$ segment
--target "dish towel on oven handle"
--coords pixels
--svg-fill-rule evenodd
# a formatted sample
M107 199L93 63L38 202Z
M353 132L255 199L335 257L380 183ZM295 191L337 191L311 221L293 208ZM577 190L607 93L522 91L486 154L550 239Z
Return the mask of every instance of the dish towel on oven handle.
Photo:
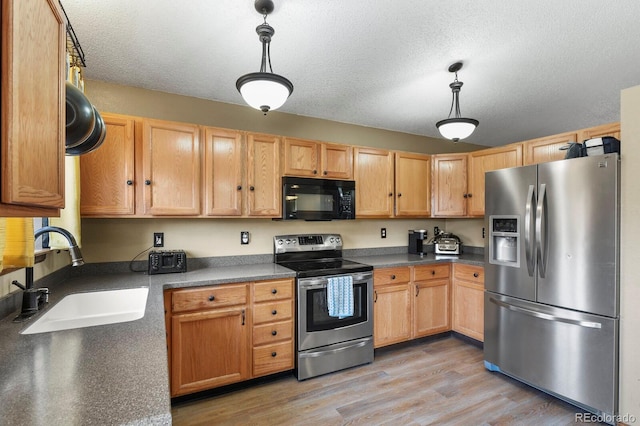
M327 290L327 303L329 316L341 319L354 315L354 299L353 278L350 276L337 276L335 277L328 277Z

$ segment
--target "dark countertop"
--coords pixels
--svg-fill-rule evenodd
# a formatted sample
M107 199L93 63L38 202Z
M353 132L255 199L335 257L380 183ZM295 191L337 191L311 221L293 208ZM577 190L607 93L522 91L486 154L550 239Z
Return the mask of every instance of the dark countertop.
M2 397L0 404L0 423L20 425L85 424L115 425L126 424L146 424L171 425L171 415L164 317L163 288L198 286L295 276L291 270L273 264L256 264L243 266L200 269L181 274L171 274L150 276L138 273L96 275L71 278L51 287L50 307L69 293L100 290L139 287L150 287L144 318L137 321L22 336L20 331L35 321L40 315L24 323L12 323L15 313L0 321L0 386Z
M0 320L0 386L3 397L0 403L0 416L3 424L29 425L82 424L116 425L123 424L171 424L171 414L164 316L163 289L178 288L290 277L296 276L292 270L270 263L195 269L186 273L149 276L141 273L125 273L76 276L51 286L50 307L70 293L137 287L150 287L144 318L137 321L22 336L20 331L36 320L40 315L24 323L12 323L16 313ZM483 266L484 256L475 254L462 255L457 258L437 258L433 253L423 256L399 254L346 257L353 260L379 267L385 267L447 262L459 262Z
M461 263L479 266L484 266L484 254L462 254L457 256L443 255L436 255L433 253L426 254L422 257L418 255L405 253L399 254L378 255L366 256L356 256L352 257L346 256L347 259L362 263L371 265L377 268L400 266L406 266L437 263Z

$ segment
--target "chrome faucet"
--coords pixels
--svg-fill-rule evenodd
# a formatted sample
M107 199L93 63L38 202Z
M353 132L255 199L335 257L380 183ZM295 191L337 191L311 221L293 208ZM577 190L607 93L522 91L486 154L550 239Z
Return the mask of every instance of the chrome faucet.
M33 267L25 267L25 285L15 280L11 283L23 290L22 308L21 313L12 321L17 322L24 321L38 312L48 302L49 294L49 288L33 288ZM66 238L69 244L69 249L73 267L84 265L84 261L80 250L75 239L71 233L63 228L51 226L45 226L35 231L34 236L34 240L46 233L53 232L61 234Z

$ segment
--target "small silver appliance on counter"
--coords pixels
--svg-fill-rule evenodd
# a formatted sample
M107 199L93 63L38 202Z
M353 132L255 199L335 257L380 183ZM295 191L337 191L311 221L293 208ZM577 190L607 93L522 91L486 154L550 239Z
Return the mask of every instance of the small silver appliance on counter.
M434 250L436 254L445 255L457 255L461 254L461 249L462 243L459 237L451 233L446 233L442 232L434 237Z

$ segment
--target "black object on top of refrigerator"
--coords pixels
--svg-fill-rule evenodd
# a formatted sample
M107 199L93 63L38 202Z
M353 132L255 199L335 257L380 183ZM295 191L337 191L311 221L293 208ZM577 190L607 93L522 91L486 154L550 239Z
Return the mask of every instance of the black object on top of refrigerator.
M490 370L499 371L597 414L617 415L618 399L619 294L619 157L615 153L487 172L485 183L485 226L489 233L485 246L485 318L484 350L485 366Z

